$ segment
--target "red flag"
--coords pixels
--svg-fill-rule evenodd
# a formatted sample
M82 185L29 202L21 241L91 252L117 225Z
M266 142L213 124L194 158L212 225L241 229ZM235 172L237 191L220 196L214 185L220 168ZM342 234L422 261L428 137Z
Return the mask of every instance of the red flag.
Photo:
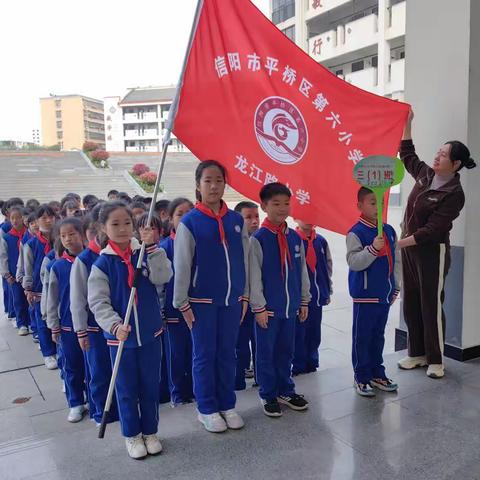
M199 159L217 159L227 168L230 186L257 202L260 188L267 183L279 181L288 185L292 192L292 216L336 232L345 234L358 217L356 194L359 186L353 179L353 166L363 157L376 154L396 156L409 105L377 96L344 82L311 58L284 35L248 0L204 0L193 42L187 62L174 129L174 133Z

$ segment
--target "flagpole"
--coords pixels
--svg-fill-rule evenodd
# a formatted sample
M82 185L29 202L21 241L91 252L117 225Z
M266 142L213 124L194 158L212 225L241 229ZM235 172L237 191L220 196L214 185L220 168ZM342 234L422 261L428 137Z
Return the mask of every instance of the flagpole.
M166 161L167 150L171 142L171 135L179 105L180 95L189 56L192 47L195 34L197 29L204 0L198 0L187 47L181 71L174 98L170 108L165 131L162 141L162 154L147 221L147 227L149 227L154 213L156 200L159 192L161 179ZM104 438L106 428L111 408L115 385L124 346L124 342L120 340L116 355L109 387L106 402L99 429L98 438ZM143 241L142 243L136 267L135 275L123 324L124 326L128 326L134 303L138 280L140 278L142 266L146 246Z

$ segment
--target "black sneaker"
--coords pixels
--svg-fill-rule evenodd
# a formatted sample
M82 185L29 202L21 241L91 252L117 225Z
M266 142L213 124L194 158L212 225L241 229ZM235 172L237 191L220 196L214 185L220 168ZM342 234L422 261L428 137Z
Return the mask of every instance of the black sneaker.
M266 400L262 399L262 402L264 414L270 417L278 417L282 416L282 412L279 404L277 400Z
M282 404L286 405L290 408L297 411L302 411L308 409L308 401L305 400L303 395L295 394L289 396L278 396L278 402Z

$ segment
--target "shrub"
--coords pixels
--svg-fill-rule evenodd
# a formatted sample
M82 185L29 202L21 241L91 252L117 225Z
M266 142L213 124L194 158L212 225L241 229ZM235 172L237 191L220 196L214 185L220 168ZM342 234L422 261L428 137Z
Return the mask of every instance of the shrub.
M146 164L140 163L136 164L132 167L132 173L135 175L140 176L148 172L150 172L150 169Z
M98 144L94 142L89 141L85 141L82 148L84 152L92 152L98 149Z
M107 151L101 150L96 150L91 153L91 158L94 162L95 161L99 162L103 160L107 160L109 158L109 154Z
M149 185L155 185L157 178L157 174L154 172L152 172L148 171L150 172L146 172L141 175L140 176L140 180L144 182Z

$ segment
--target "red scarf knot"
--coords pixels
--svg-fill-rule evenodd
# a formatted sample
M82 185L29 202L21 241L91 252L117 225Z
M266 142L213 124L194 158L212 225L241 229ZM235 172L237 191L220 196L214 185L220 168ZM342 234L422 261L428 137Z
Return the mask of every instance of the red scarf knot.
M262 222L262 227L265 227L273 233L277 235L277 239L279 248L281 267L282 274L282 278L284 275L286 264L286 258L290 267L292 265L290 251L288 247L287 237L285 232L289 229L286 222L284 222L278 226L274 224L267 218Z
M73 263L74 263L76 257L71 255L65 250L63 253L61 258L66 259L68 262Z
M21 231L19 231L12 227L10 231L8 232L13 236L14 236L18 238L17 244L17 248L20 248L21 241L26 231L26 229L24 226Z
M228 213L228 208L225 202L221 201L221 207L219 213L217 214L210 208L201 202L196 202L195 208L204 214L216 220L218 224L219 231L221 243L227 244L223 222L222 217Z
M38 232L36 236L38 240L42 243L44 247L44 252L46 256L51 250L51 245L48 239L47 239L43 236L42 232Z
M316 233L313 227L311 234L308 238L305 233L297 226L296 231L298 233L302 240L307 242L306 257L306 262L308 267L313 274L316 271L317 257L314 247L313 243L316 237Z
M94 253L98 255L100 255L101 248L96 239L94 239L90 241L88 245L88 249L89 249Z
M126 250L122 251L119 246L115 243L109 239L108 244L112 249L123 261L126 265L128 270L128 286L132 289L135 276L135 269L132 262L132 254L133 254L130 244Z

